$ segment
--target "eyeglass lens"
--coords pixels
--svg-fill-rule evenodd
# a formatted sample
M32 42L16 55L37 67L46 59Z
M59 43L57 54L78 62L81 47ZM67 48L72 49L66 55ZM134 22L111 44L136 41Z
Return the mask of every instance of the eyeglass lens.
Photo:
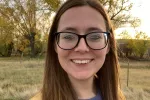
M76 45L77 47L77 45L79 41L79 36L77 34L64 32L65 33L59 33L57 36L57 42L60 48L61 47L63 49L73 49ZM99 49L104 48L107 44L107 34L98 32L99 33L93 33L87 34L85 40L88 46L93 49Z

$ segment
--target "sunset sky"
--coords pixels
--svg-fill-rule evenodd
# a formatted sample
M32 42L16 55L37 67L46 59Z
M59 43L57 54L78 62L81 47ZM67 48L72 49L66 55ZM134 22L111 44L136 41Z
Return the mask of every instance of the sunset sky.
M133 7L131 11L131 14L135 17L139 17L141 20L141 26L137 29L144 32L146 32L150 37L150 0L131 0L129 1L133 3ZM135 30L133 28L129 27L127 27L123 28L117 29L116 33L119 34L121 31L126 30L132 33L134 33L130 36L134 36L134 34Z

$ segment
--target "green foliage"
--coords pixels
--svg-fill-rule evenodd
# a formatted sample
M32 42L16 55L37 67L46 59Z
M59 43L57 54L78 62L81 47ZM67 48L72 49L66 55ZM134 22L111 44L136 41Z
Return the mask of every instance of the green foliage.
M131 48L133 49L131 50L133 50L135 55L141 58L143 58L144 55L148 48L149 41L147 40L130 40L128 43L128 47Z
M14 27L12 25L8 19L7 21L4 17L0 17L0 56L10 56L13 48L13 36L12 32L14 31Z
M132 55L133 53L135 57L142 58L144 57L144 55L147 51L150 46L150 40L148 36L145 32L139 31L141 32L136 32L134 40L132 37L131 39L131 37L127 31L123 31L122 34L121 32L119 36L121 37L120 41L119 39L118 42L127 44L127 46L121 49L125 49L128 50L128 49L132 50Z
M60 5L61 4L61 0L43 0L49 5L49 9L53 11L56 11Z
M148 41L148 35L147 37L146 33L142 32L137 32L135 36L135 39L130 39L128 42L128 48L131 48L134 52L135 55L141 58L143 58L144 55L147 50L148 50L150 41Z
M133 38L129 35L128 31L124 30L126 31L124 31L118 35L122 38L120 39L129 39Z
M8 52L7 47L7 45L1 43L0 46L0 56L6 56Z
M29 41L29 40L23 37L19 36L18 36L16 40L14 42L15 46L14 47L17 52L18 50L21 55L22 53L25 54L30 54L28 52L30 51L29 48L26 47L28 47L30 42Z
M43 30L46 30L43 28L41 28L41 22L44 26L46 21L49 17L46 20L45 18L43 23L42 19L43 21L43 17L46 18L44 14L49 14L50 11L47 11L48 6L44 4L43 0L3 0L3 3L0 4L0 15L7 20L11 22L8 25L11 25L16 28L11 32L14 41L13 41L15 48L15 50L19 50L20 53L29 54L34 57L35 55L35 54L39 53L42 48L41 49L41 44L37 44L41 42L41 37L42 36L38 37L40 28L41 32L40 34L43 34ZM57 7L58 2L54 1L56 0L51 0L50 3L54 2L54 6L53 4L51 7L54 11ZM5 36L10 37L10 34L6 34L9 32L3 32ZM4 27L4 30L10 30L10 28L8 28ZM0 20L0 25L3 21ZM9 40L11 39L6 39ZM45 15L47 16L49 15ZM7 23L5 24L7 25Z
M137 32L135 36L136 41L135 42L135 46L136 44L135 49L135 53L141 58L143 58L143 56L147 50L148 48L149 41L147 41L148 39L148 35L147 37L146 33L142 32Z
M35 51L36 55L35 53L36 56L40 53L42 52L43 46L41 39L41 34L38 33L35 37Z
M15 41L15 45L16 43L15 48L18 50L20 50L18 51L24 55L30 55L31 51L30 45L30 41L24 37L16 37L19 39ZM41 34L40 34L37 32L36 31L35 39L34 43L35 41L34 49L35 47L35 56L36 56L40 53L42 52L42 45L43 47L41 39Z
M139 31L141 32L136 32L135 37L135 39L141 39L148 40L149 37L148 36L145 32Z
M141 20L140 19L135 17L136 18L132 18L129 22L130 22L132 27L136 28L136 27L140 26L141 22Z

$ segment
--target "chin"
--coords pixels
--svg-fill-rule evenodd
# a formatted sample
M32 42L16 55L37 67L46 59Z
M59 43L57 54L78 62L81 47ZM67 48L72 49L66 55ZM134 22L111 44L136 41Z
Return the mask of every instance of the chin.
M90 79L94 77L94 75L84 74L78 74L74 75L71 77L77 80L86 80Z

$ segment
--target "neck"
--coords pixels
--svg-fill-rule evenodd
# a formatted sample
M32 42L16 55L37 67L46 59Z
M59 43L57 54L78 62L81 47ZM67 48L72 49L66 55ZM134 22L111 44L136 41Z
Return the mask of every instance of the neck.
M94 81L94 77L89 78L91 79L82 80L78 80L71 78L70 79L71 82L73 87L74 88L76 93L77 93L78 99L86 99L94 97L96 94L96 87Z

